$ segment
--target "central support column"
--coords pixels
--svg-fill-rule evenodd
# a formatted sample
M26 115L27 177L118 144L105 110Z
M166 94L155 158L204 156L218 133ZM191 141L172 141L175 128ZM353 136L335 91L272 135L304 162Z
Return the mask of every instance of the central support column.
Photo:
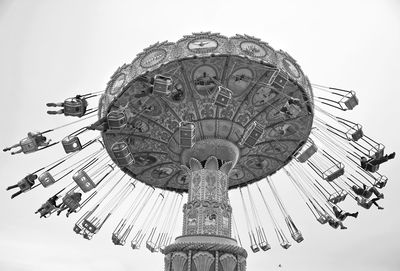
M229 237L231 236L231 215L232 211L228 197L228 177L225 170L232 164L230 163L225 164L225 167L218 171L218 163L217 158L213 157L208 159L204 168L197 160L191 160L191 170L188 170L189 184L188 203L184 205L183 235L219 235Z
M176 238L175 243L168 246L164 249L165 259L165 271L245 271L247 254L245 250L237 245L237 241L231 238L231 231L232 209L229 203L228 192L228 178L229 172L233 165L233 162L227 162L220 166L216 157L212 156L205 161L200 162L192 157L189 161L190 168L183 166L186 171L189 182L188 203L184 205L183 229L182 236Z

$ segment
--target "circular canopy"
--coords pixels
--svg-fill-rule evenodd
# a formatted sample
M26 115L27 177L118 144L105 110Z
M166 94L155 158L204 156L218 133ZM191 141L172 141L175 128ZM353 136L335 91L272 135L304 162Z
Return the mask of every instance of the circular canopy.
M110 129L102 133L106 148L114 162L118 163L111 147L117 142L126 142L135 162L120 167L130 175L146 184L165 189L183 192L187 190L187 183L181 165L187 164L191 156L201 161L212 155L224 161L234 160L235 165L230 174L229 189L262 179L274 173L289 162L295 152L302 146L309 136L313 119L313 99L310 83L294 59L282 51L276 51L267 44L253 37L239 35L229 38L217 34L205 33L195 33L182 39L175 43L165 42L156 44L146 49L136 57L131 64L122 66L114 73L100 102L100 118L111 112L124 112L128 124L121 129ZM186 122L190 122L194 145L184 146L180 140L180 126ZM261 135L251 144L246 144L244 137L251 133L252 129L259 129ZM217 103L218 97L222 98L222 103Z

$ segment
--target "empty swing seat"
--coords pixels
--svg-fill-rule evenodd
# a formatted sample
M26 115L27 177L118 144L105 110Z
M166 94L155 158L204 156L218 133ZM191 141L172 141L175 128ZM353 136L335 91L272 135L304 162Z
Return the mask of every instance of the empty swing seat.
M316 153L318 149L314 142L311 142L311 145L307 146L305 150L298 154L297 159L299 162L304 163L314 154Z
M161 75L155 75L154 80L153 89L153 93L157 94L168 95L171 93L172 87L172 78L170 77L165 76Z
M82 230L83 230L82 227L78 226L80 225L75 224L73 230L76 234L81 234Z
M34 138L29 137L22 139L20 142L20 146L22 150L23 153L25 154L34 152L38 150L38 146Z
M329 221L328 220L327 216L326 216L322 214L320 214L320 215L317 219L317 221L321 223L321 224L325 224Z
M179 142L181 147L184 148L192 148L195 143L195 124L191 122L181 122L179 125Z
M89 232L85 230L82 235L84 239L91 240L94 234Z
M154 243L150 241L147 241L146 244L146 248L152 252L153 253L158 251Z
M107 116L108 128L114 130L120 130L126 127L127 123L127 118L124 112L122 111L112 111L107 114Z
M229 89L219 86L215 97L214 104L222 107L226 107L230 101L232 97L232 93Z
M296 233L292 233L292 238L298 243L302 242L304 239L304 238L300 232L294 232Z
M56 182L52 175L47 171L44 171L38 178L38 179L43 186L45 188L55 183Z
M283 89L287 83L288 79L288 76L283 71L279 71L278 73L273 80L271 85L276 89Z
M96 185L84 170L79 170L74 174L72 178L81 189L84 193L88 192L94 188L96 187Z
M255 253L260 251L260 249L257 244L254 244L250 246L250 247L254 254Z
M323 179L329 182L330 182L336 179L344 174L344 168L345 167L341 166L334 165L323 173ZM337 167L337 169L333 171L331 170L335 167Z
M340 202L344 201L347 195L348 194L344 191L340 192L342 193L334 193L329 197L328 201L334 204L336 204Z
M97 232L98 230L98 228L96 226L86 219L85 219L82 224L85 229L89 232L93 234Z
M82 117L86 112L87 104L86 100L79 99L73 98L71 98L64 101L64 115L67 116L71 116Z
M359 104L359 101L354 91L352 91L348 93L350 93L350 97L346 97L342 99L342 101L348 110L352 110L353 108Z
M283 247L281 248L287 249L292 245L288 242L282 242L280 245Z
M364 134L363 133L362 128L359 124L356 130L352 133L351 132L350 136L351 137L347 136L349 140L356 141L357 141L362 138Z
M250 148L254 147L257 142L262 135L264 130L262 125L260 124L256 121L255 121L251 123L245 131L241 141L240 144Z
M76 136L68 136L62 139L62 144L64 149L66 153L70 153L78 151L82 149L82 146L80 141L78 137Z
M269 244L270 243L268 243L264 241L264 242L259 243L259 247L264 251L266 251L272 248L271 247Z
M118 165L122 167L125 167L130 165L135 162L132 154L127 143L123 141L120 142L117 142L112 145L111 149L113 153Z
M132 249L139 249L140 247L138 243L136 242L138 241L132 240L131 245Z
M121 246L125 245L125 241L124 241L117 236L117 235L113 233L112 236L112 242L116 245L121 245Z

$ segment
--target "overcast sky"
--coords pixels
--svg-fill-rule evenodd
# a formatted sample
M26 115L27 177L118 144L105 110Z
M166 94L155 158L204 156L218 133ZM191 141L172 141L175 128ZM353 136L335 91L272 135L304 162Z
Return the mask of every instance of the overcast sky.
M275 48L287 51L295 58L313 83L356 90L361 103L354 112L349 112L348 118L363 125L365 134L385 144L387 152L400 151L398 138L400 109L398 80L400 73L400 0L361 1L232 1L209 0L197 1L40 1L14 1L0 0L0 86L2 97L0 120L1 128L1 148L17 142L32 130L45 130L65 123L65 118L46 115L45 102L61 101L78 93L103 90L114 71L124 63L129 63L144 48L158 41L176 41L184 35L201 31L219 32L224 35L247 34L261 38ZM76 218L55 217L40 219L32 213L56 190L40 188L11 201L5 187L17 182L28 173L62 155L61 150L14 156L0 153L0 222L0 270L58 270L97 270L163 270L163 259L161 254L152 254L146 250L134 251L128 247L115 247L110 240L110 234L115 223L107 226L89 242L74 234L72 228ZM394 170L400 166L399 158L382 166L382 170L390 179L384 191L383 210L360 210L359 219L349 219L347 231L335 230L314 220L293 189L284 190L286 180L276 177L277 186L281 188L289 209L306 239L302 244L294 244L289 250L282 250L276 242L272 250L255 254L249 252L248 267L249 271L280 270L350 270L355 271L400 270L399 245L400 224L399 209L400 175ZM239 227L243 229L242 238L246 237L243 218L237 218ZM356 207L353 202L347 205L352 212ZM271 231L270 238L275 239Z

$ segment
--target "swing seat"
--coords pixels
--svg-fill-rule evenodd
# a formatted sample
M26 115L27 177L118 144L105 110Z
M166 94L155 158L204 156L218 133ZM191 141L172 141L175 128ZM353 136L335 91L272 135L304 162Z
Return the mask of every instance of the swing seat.
M259 242L259 247L264 251L266 251L272 248L271 247L267 242L261 242L260 244Z
M340 194L340 202L344 201L346 198L348 194L344 189Z
M158 252L158 250L153 242L149 241L147 241L146 244L146 248L152 252L152 253L157 252Z
M71 116L82 117L86 112L87 104L86 100L78 99L74 98L70 98L64 101L64 115L67 116Z
M43 186L45 188L55 183L56 182L52 175L47 171L44 171L38 178L38 179Z
M364 134L363 133L362 129L360 125L358 125L359 127L356 131L350 134L350 138L346 133L348 140L357 141L362 138Z
M311 145L307 147L304 151L298 154L297 159L300 163L305 163L310 157L316 153L318 149L314 142L311 142Z
M132 240L131 245L132 249L139 249L140 247L140 245L136 242L138 241Z
M86 219L85 219L82 224L85 229L89 232L93 234L97 233L98 232L98 228L96 226Z
M334 204L336 204L340 202L344 201L347 195L348 194L344 191L340 192L342 193L335 193L331 195L330 196L328 200L330 202Z
M75 224L73 230L76 234L81 234L82 230L83 230L82 227L78 226L80 225Z
M388 179L387 177L382 175L383 176L381 176L377 179L375 180L374 185L375 186L381 189L382 188L384 188L386 186Z
M260 249L257 244L254 244L250 246L250 247L254 254L255 253L256 253L260 251Z
M179 142L181 147L184 148L192 148L195 143L195 124L191 122L181 122L179 125Z
M50 216L52 212L52 211L56 209L57 208L48 202L47 202L45 203L41 206L41 210L42 209L39 213L40 213L40 216L42 216L46 218Z
M344 174L344 167L340 165L341 166L334 165L334 166L330 168L323 173L323 179L329 182L330 182L336 179ZM333 167L338 167L335 171L331 171ZM328 172L329 174L326 173ZM332 173L329 173L330 172Z
M22 191L20 192L25 192L30 190L32 187L32 185L24 178L17 183L17 184L19 188Z
M75 211L80 207L80 203L75 200L75 199L71 197L72 196L68 194L64 196L62 200L64 204L68 207L71 212Z
M115 245L119 245L123 246L125 245L125 241L124 241L117 236L117 235L113 233L112 236L112 241Z
M219 86L215 97L214 104L222 107L226 107L230 101L232 97L232 93L229 89Z
M127 143L123 141L119 142L117 142L112 145L111 150L113 153L118 165L121 167L125 167L130 165L135 162L135 161Z
M328 224L333 228L335 229L339 228L340 224L339 226L339 223L336 223L338 222L333 219L329 219L331 220L328 220Z
M67 154L70 153L78 151L82 149L82 146L80 141L78 137L76 136L68 136L62 139L62 144L64 149Z
M170 77L165 76L161 75L157 74L159 75L155 75L154 79L153 92L153 93L157 94L168 95L171 93L172 87L172 78Z
M280 244L282 248L287 249L292 245L288 242L283 242Z
M20 146L22 150L23 153L25 154L34 152L38 150L38 146L34 138L29 137L22 139L20 142Z
M96 184L95 184L84 170L79 170L72 177L75 182L81 189L84 193L88 192L95 188L96 186Z
M340 195L337 193L333 193L335 194L331 194L328 199L328 201L334 204L337 204L340 200Z
M349 92L350 96L348 96L346 95L340 102L341 106L342 106L342 102L344 104L345 108L342 107L343 109L351 110L360 103L354 91L351 91Z
M292 233L292 238L298 243L302 242L304 239L304 238L300 232L294 232L296 233Z
M94 234L87 231L84 231L82 235L84 239L91 240Z
M283 71L279 71L277 75L275 77L272 82L272 87L274 87L276 89L283 89L287 83L288 79L288 76Z
M126 127L127 123L127 118L124 112L122 111L112 111L107 114L107 120L109 129L114 130L120 130Z
M322 224L326 224L328 221L327 217L323 215L321 215L317 218L318 219L316 220Z
M383 157L384 153L385 146L384 146L381 144L377 144L376 146L372 147L369 151L369 157L377 158L378 159L382 157Z
M367 162L366 166L366 170L370 172L375 172L379 170L379 165L372 165L372 164Z
M262 125L260 124L256 121L254 121L245 131L241 141L240 144L250 148L254 147L258 140L262 135L264 130Z

